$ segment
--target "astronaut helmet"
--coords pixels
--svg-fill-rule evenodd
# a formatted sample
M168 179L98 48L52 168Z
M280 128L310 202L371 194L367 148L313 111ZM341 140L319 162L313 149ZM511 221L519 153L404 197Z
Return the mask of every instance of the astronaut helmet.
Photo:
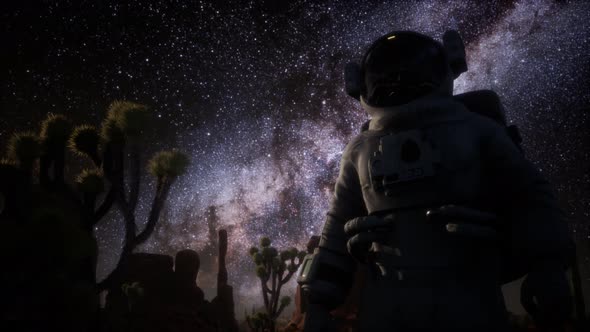
M449 49L458 40L460 44L457 48L461 51L464 62L464 47L457 32L453 31L453 35L445 34L445 45L425 35L416 32L406 31L395 31L384 36L375 41L366 52L360 64L360 101L372 107L387 107L403 105L415 100L434 95L439 96L452 94L452 82L460 73L465 71L467 67L459 69L453 67L453 57L449 58Z
M361 95L365 102L372 106L382 107L402 105L430 94L439 88L445 81L449 75L448 62L442 45L429 37L415 32L394 32L379 38L366 52L361 63L361 73L363 87Z

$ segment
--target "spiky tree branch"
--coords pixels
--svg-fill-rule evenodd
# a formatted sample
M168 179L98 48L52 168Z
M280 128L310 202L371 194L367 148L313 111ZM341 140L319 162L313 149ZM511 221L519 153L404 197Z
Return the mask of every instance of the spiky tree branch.
M111 186L102 203L98 208L95 213L93 217L91 222L92 226L95 226L106 214L111 208L115 200L116 196L116 192L115 187Z
M95 127L87 125L82 125L74 128L71 136L68 142L68 146L71 151L81 156L87 157L91 159L96 167L100 167L102 162L99 152L99 146L101 138Z
M140 190L141 171L140 158L140 152L139 145L133 142L130 146L129 160L130 172L130 183L129 204L129 208L133 214L135 212L138 201L139 194Z
M155 155L150 161L148 166L150 173L157 178L157 184L155 193L148 219L144 228L141 232L137 233L137 228L135 214L129 203L126 199L123 190L124 184L122 179L115 180L118 184L112 184L118 186L116 201L125 221L125 233L124 244L120 258L116 268L108 277L99 284L99 289L106 289L117 279L120 269L136 247L146 241L152 234L159 219L160 214L169 193L170 189L176 178L184 173L188 165L188 158L182 153L174 150L161 152Z
M104 191L104 183L102 171L99 169L86 169L76 178L76 182L78 189L78 191L82 193L82 202L84 209L84 216L82 219L84 222L83 228L91 233L94 226L93 220L95 213L95 208L98 195Z
M146 241L153 232L157 223L160 214L165 201L166 201L170 190L170 188L173 183L173 179L168 180L164 180L158 179L158 188L155 196L153 201L148 220L145 227L143 231L138 234L135 239L134 245L136 246L141 244Z
M65 161L65 148L72 132L72 127L70 122L63 116L50 114L42 123L40 136L43 146L44 154L49 155L47 166L52 169L50 173L52 177L49 182L52 186L64 187L65 183L64 175Z

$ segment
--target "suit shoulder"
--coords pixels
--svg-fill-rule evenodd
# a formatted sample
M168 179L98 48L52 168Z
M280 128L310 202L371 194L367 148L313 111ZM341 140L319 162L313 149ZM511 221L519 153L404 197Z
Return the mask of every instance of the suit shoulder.
M343 156L350 156L355 154L363 145L365 140L367 139L365 134L361 132L361 134L356 135L353 139L349 141L345 148L343 152Z

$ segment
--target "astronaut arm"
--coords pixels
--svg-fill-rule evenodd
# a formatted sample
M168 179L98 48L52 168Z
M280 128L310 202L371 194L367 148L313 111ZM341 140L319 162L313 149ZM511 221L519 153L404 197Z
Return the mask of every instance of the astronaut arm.
M490 142L486 150L493 177L491 180L499 185L498 193L503 193L499 199L500 217L507 221L508 249L519 269L527 275L521 286L521 303L538 326L553 331L561 330L571 313L572 307L571 294L565 270L573 253L573 242L569 235L565 219L550 185L533 165L525 159L506 135L496 134Z
M563 213L559 206L551 186L532 163L525 159L522 154L504 131L498 128L484 146L484 167L488 167L489 181L496 187L494 200L501 219L506 221L506 233L511 251L529 270L535 265L557 264L565 266L571 251L571 242Z
M354 273L356 269L356 262L348 252L347 247L348 236L344 233L344 224L350 219L367 214L362 195L358 174L351 156L348 146L342 157L339 175L335 186L335 190L323 229L319 245L315 253L311 268L312 272L301 285L305 292L310 303L320 303L329 308L333 308L344 301L352 284Z

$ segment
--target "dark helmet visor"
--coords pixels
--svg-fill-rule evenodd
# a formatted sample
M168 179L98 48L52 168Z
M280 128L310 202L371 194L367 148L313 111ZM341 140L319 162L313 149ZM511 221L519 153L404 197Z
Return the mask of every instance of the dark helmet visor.
M448 74L447 60L442 45L428 37L415 33L402 32L385 36L376 42L366 55L363 64L363 72L365 83L363 95L370 104L377 106L392 106L406 103L430 93L444 82Z

